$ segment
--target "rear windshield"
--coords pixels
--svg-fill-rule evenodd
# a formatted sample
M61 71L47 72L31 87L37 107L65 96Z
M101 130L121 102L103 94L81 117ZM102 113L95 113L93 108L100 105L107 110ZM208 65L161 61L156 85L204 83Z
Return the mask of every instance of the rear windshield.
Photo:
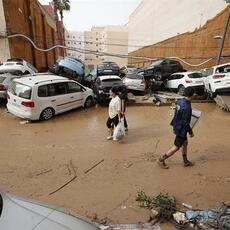
M9 88L9 92L18 97L26 99L30 99L31 97L32 88L29 86L16 82L12 82L11 86Z
M101 84L104 86L109 86L120 85L118 86L122 85L122 81L121 80L111 79L105 79L107 80L103 80Z
M7 78L0 76L0 77L0 83L4 83L2 82Z
M142 80L143 78L143 76L141 75L127 75L127 77L125 78L131 79Z
M19 75L17 76L22 75L23 75L23 72L19 70L11 69L6 69L4 70L0 70L0 74L12 73L10 74L15 75Z
M216 73L225 73L230 72L230 65L224 65L226 66L222 66L216 69Z
M202 73L190 73L192 74L188 74L189 78L202 78L203 77Z

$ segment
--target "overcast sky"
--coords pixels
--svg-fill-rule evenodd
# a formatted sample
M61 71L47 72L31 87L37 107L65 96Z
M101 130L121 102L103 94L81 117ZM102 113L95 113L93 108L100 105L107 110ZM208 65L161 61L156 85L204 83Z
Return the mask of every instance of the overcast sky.
M97 25L95 26L110 25L123 25L127 23L129 16L135 9L139 4L142 0L71 0L71 11L64 14L64 21L65 25L68 30L75 30L79 31L90 30L92 26ZM51 0L38 0L43 4L48 4Z

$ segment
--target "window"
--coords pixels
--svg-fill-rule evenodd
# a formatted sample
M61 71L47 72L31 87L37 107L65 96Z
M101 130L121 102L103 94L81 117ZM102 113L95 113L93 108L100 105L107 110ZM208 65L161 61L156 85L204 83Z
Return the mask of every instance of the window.
M67 93L66 84L67 83L56 83L54 84L50 84L49 87L49 96L55 96L62 95Z
M82 92L82 87L76 83L72 82L68 82L67 85L68 83L68 93L73 93Z
M201 78L204 76L200 73L195 72L187 75L189 76L187 77L192 78Z
M32 88L31 87L20 83L14 82L13 81L9 89L9 92L13 93L12 94L21 98L28 99L32 98L31 97Z
M49 95L48 89L48 85L42 85L44 86L39 86L38 89L38 97L48 97Z

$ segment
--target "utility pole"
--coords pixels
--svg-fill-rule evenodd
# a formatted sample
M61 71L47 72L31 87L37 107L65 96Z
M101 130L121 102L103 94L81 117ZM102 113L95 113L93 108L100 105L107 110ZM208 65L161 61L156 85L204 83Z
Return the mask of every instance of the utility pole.
M217 65L221 64L220 63L222 53L224 45L227 32L229 24L230 24L230 10L229 10L226 22L224 27L224 31L221 39L221 44L218 55L217 60ZM230 0L225 1L227 2L230 1Z

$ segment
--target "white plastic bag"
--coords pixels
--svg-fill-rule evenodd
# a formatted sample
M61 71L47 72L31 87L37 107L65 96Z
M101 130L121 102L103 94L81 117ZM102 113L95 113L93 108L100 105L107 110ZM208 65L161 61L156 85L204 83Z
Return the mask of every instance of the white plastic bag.
M125 135L124 119L123 118L119 121L118 125L114 128L113 136L113 139L122 139Z

